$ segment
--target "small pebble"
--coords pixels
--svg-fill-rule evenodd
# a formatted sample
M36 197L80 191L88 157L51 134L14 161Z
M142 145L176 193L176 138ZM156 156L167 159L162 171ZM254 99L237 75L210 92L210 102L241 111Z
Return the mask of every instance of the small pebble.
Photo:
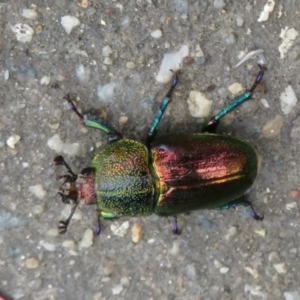
M220 271L221 274L225 274L229 271L229 267L222 267L221 266Z
M45 208L44 205L36 205L32 207L32 213L36 215L39 215L43 213Z
M115 295L119 295L123 290L124 289L122 285L119 285L115 286L112 290L112 294Z
M134 62L131 61L126 63L126 67L129 69L135 69L136 66Z
M270 13L274 10L275 4L275 0L267 0L267 2L264 7L264 8L259 17L257 21L260 22L264 22L268 20L269 16Z
M39 261L34 258L30 258L25 261L25 266L29 269L34 269L38 267L39 265Z
M64 248L71 249L71 250L75 249L75 242L72 240L64 240L62 243L62 247Z
M102 86L99 85L97 89L97 93L100 99L104 101L108 101L112 99L115 95L116 89L117 87L115 83L113 82L112 82Z
M192 65L194 63L194 59L191 57L187 57L183 58L183 64L188 65Z
M109 57L113 52L112 48L108 45L107 45L103 47L102 50L102 55L105 57Z
M110 228L112 232L113 232L115 236L116 235L120 237L124 237L126 234L129 228L129 221L126 221L120 225L117 223L115 223L111 224Z
M276 262L280 261L280 259L278 253L274 251L273 251L269 253L268 258L269 262Z
M224 237L225 239L225 240L229 241L233 239L235 237L236 237L239 231L238 232L238 228L237 226L233 226L231 227L230 227L227 234L226 233Z
M202 93L198 91L190 91L188 100L187 101L189 110L192 116L200 118L201 117L206 117L210 116L211 113L212 101L206 98L206 96Z
M80 20L73 16L67 15L62 17L61 18L61 24L65 30L67 34L70 34L74 27L79 26L80 24Z
M174 70L175 71L180 69L182 62L183 58L189 56L189 49L187 45L183 45L178 52L172 53L165 53L161 64L160 69L156 77L156 81L160 83L165 83L169 82L172 78L174 74L169 70Z
M112 65L113 61L110 57L105 57L103 61L103 64L108 65Z
M295 189L291 189L289 193L289 196L293 198L299 198L299 190Z
M36 19L38 15L37 16L37 12L33 9L23 9L21 15L26 18L32 20Z
M142 238L143 234L143 228L141 224L137 223L135 223L132 227L132 240L134 243L138 243Z
M173 241L173 243L172 247L169 251L170 254L176 257L177 257L181 254L180 245L181 243L177 240Z
M130 281L128 277L122 277L120 281L121 285L124 287L128 287L130 285Z
M127 124L129 119L128 116L122 116L118 119L120 120L118 121L120 126L123 126Z
M273 265L276 270L279 274L286 274L287 272L287 270L284 263L278 263L280 264L275 264Z
M267 100L263 98L260 100L260 101L262 105L266 108L270 108L270 106Z
M296 291L292 291L294 292L284 292L284 294L285 300L300 300L300 297L298 292Z
M196 280L197 276L196 271L194 264L189 264L188 266L187 264L186 270L187 270L186 272L186 276L191 280Z
M228 45L232 45L236 43L236 38L234 34L231 34L227 36L223 41L224 43Z
M285 91L280 94L280 101L282 112L286 115L293 111L297 103L297 97L294 90L293 89L290 85L285 88Z
M256 279L259 275L257 270L249 267L245 267L244 269L249 273Z
M82 239L79 243L79 248L88 248L93 245L94 234L92 230L91 229L87 229L84 234Z
M263 126L262 133L263 136L268 139L272 139L276 137L280 134L283 124L283 119L280 115L276 115L276 117L275 118L270 120Z
M225 4L223 0L214 0L214 5L213 3L214 7L214 8L219 9L221 9L225 7Z
M55 134L52 138L48 139L47 143L48 147L56 152L62 152L62 151L64 144L62 140L60 138L59 134Z
M85 68L82 64L80 65L76 68L76 76L81 83L88 83L90 79L90 70L89 68Z
M237 16L236 20L236 24L238 27L242 27L244 23L244 20L242 16Z
M255 230L255 233L259 235L260 236L265 237L266 233L266 230L265 229L261 229L259 230Z
M40 184L36 184L38 185L30 186L29 188L29 192L30 192L37 197L37 198L42 200L47 194L46 190L44 190L43 186Z
M45 76L41 78L40 83L43 85L49 85L50 81L50 76Z
M286 204L286 209L290 211L293 210L297 209L297 203L296 202L293 202Z
M47 236L55 237L59 236L59 233L58 228L53 228L49 229L46 233Z
M11 27L11 29L14 33L18 41L22 43L26 43L31 42L34 32L34 31L30 26L26 24L19 23Z
M56 250L56 246L53 244L46 242L42 240L43 241L38 242L40 243L38 244L46 250L52 252Z
M160 38L161 36L162 38L162 31L160 30L156 30L151 32L151 37L155 38L156 39Z
M19 135L15 134L12 135L8 138L6 142L9 147L13 149L14 149L16 144L20 141L21 137Z
M245 90L244 89L243 85L237 82L236 82L232 84L228 87L228 90L234 95L236 95L241 93Z
M27 162L22 162L22 166L23 168L27 168L29 165L29 163Z

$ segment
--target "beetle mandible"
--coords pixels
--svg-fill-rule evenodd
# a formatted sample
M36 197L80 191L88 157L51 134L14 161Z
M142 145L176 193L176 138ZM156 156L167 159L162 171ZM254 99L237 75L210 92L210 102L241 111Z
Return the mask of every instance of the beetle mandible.
M85 116L80 113L68 95L64 98L68 101L70 107L78 116L85 126L101 130L107 134L108 144L101 153L96 154L90 167L83 169L80 174L75 174L61 155L54 158L55 165L64 165L68 171L67 175L59 176L58 179L65 179L59 193L64 203L74 202L69 219L60 222L59 227L60 234L66 232L71 219L79 203L90 204L97 204L99 213L97 233L100 234L100 217L111 218L118 216L142 216L154 214L161 216L174 216L173 233L179 234L176 215L200 209L227 209L241 205L250 207L253 218L257 220L262 220L245 196L245 192L251 187L256 177L258 164L257 154L252 146L246 141L233 137L216 133L221 118L249 99L257 86L261 81L266 70L265 61L262 55L258 65L260 70L251 88L236 98L205 124L200 133L177 133L156 137L156 131L165 110L171 100L171 95L178 82L178 72L174 72L171 87L162 101L148 132L145 144L134 140L123 138L121 133L105 120L93 115Z

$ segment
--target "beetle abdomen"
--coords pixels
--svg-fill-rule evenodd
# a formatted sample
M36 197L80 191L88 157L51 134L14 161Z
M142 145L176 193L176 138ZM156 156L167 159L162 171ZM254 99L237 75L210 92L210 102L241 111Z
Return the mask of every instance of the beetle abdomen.
M157 188L157 204L154 212L159 215L174 215L178 213L207 208L213 208L220 205L225 204L242 196L252 185L257 173L257 156L255 151L251 145L244 141L233 137L215 134L201 133L203 134L173 134L156 139L151 145L151 152Z
M99 154L93 159L93 166L96 170L95 186L97 197L97 204L100 210L118 215L125 215L132 216L152 214L154 205L154 185L149 168L148 155L148 150L143 144L132 140L123 139L109 145Z

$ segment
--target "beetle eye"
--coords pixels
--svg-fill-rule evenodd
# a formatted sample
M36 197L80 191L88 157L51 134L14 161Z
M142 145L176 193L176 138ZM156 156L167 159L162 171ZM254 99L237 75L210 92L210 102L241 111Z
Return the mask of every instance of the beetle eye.
M86 167L88 168L84 168L81 172L81 174L87 176L93 173L95 173L95 168L91 167Z

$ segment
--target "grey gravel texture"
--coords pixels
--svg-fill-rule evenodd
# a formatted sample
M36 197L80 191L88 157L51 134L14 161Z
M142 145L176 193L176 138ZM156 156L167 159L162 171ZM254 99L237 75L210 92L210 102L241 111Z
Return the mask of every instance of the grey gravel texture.
M299 299L300 216L299 207L299 146L300 139L299 102L288 115L283 114L280 103L280 95L290 84L298 97L300 93L299 71L300 41L298 36L290 41L290 47L282 59L278 47L282 44L281 31L286 28L300 31L299 14L299 1L245 1L203 1L180 0L110 1L90 0L87 8L79 7L77 0L35 1L1 0L0 5L0 109L0 166L1 170L0 191L0 289L16 299L77 299L88 300L111 299L199 299L203 300L224 299ZM70 208L62 203L57 195L59 184L55 177L65 172L63 168L53 166L53 156L62 154L76 172L88 166L93 156L106 145L106 136L99 131L83 128L63 98L68 92L75 96L82 111L93 110L104 115L127 137L143 141L159 103L170 86L156 83L155 77L165 53L178 51L181 45L188 45L194 63L183 66L179 82L170 105L160 125L158 134L173 132L199 131L204 120L192 117L186 104L190 90L199 90L212 100L215 113L234 97L227 89L234 81L250 87L258 70L254 60L234 69L241 51L247 52L260 48L264 49L268 68L261 88L257 89L252 100L236 110L230 126L221 125L219 132L236 136L250 141L256 148L262 159L260 171L249 196L257 211L266 217L260 223L251 218L247 208L224 211L207 210L179 216L180 236L173 236L171 232L172 219L153 216L142 218L121 218L113 221L103 220L101 237L93 237L90 230L96 225L95 207L80 207L66 235L59 235L57 229L58 221L65 218ZM278 115L284 126L280 127L277 136L268 139L262 134L263 126ZM18 41L12 27L20 23L32 27L32 40L25 43ZM61 24L61 17L67 15L74 16L81 21L68 35ZM63 146L61 154L51 149L46 143L57 134ZM276 5L265 22L257 21L267 2ZM143 232L135 244L131 237L131 228L136 222L142 226ZM193 53L199 44L205 56L198 59ZM23 16L23 9L34 9L37 14ZM103 87L110 83L110 88L103 93Z

